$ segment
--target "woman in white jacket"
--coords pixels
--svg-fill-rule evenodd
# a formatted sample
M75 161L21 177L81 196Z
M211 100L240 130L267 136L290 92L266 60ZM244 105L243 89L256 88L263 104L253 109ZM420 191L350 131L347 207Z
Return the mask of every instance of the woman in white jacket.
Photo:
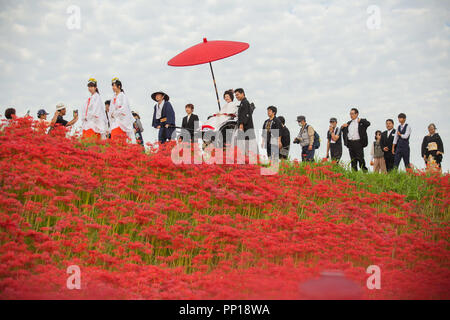
M103 103L98 90L97 85L97 81L92 78L88 80L88 89L91 95L88 99L85 105L81 111L82 127L82 135L83 139L87 139L94 138L98 139L102 138L105 139L107 132L107 122L106 115L104 111Z
M111 101L108 115L110 120L111 139L121 138L119 139L127 138L133 142L135 141L134 130L133 124L135 120L132 114L130 109L128 100L126 96L123 91L121 82L117 77L112 80L112 88L114 92L114 95Z

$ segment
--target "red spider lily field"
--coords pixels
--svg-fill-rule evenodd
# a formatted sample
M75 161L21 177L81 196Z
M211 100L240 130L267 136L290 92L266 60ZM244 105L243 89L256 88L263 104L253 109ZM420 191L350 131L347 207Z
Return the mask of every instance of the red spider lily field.
M305 281L319 277L323 270L341 270L346 277L361 286L363 299L450 299L449 208L450 175L428 174L417 171L386 176L371 174L352 173L330 162L313 163L283 162L277 175L262 175L259 165L174 164L170 158L172 145L144 152L140 146L116 143L84 142L75 137L65 138L62 131L48 135L30 125L30 120L21 119L0 130L0 299L303 299L299 286ZM370 290L365 284L369 276L365 269L375 264L381 269L381 289ZM67 267L76 265L80 268L81 290L67 289Z

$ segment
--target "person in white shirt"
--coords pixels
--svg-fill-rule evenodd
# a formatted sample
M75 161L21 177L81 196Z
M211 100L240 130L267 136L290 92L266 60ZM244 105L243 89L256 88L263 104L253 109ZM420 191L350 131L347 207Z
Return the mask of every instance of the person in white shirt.
M398 118L400 124L398 127L397 132L394 138L392 149L392 153L395 155L394 162L394 167L398 168L402 159L403 159L406 168L410 168L410 151L409 140L411 132L411 128L406 122L406 115L403 113L399 113Z
M122 88L122 83L117 77L112 80L112 87L114 94L109 109L108 117L110 121L111 139L125 139L127 138L134 143L135 142L134 129L133 125L135 121L132 115L128 100Z
M348 147L350 155L352 169L356 171L358 170L358 162L361 169L365 172L369 171L366 166L364 155L364 149L368 144L367 129L370 125L370 122L365 119L359 117L359 112L357 108L352 108L350 112L351 121L344 123L341 127L344 139L344 144Z
M82 139L105 139L107 133L108 127L106 115L104 111L103 102L99 94L97 86L97 80L93 78L88 80L88 88L90 95L86 103L82 108L81 112L82 128Z

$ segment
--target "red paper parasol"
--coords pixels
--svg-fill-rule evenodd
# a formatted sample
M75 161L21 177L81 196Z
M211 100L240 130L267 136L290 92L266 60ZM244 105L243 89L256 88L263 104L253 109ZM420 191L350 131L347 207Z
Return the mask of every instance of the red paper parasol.
M173 58L168 63L168 65L181 67L182 66L190 66L209 63L213 79L218 104L220 109L220 103L214 74L211 62L229 57L237 54L249 48L249 44L247 43L231 41L208 41L205 37L202 43L193 46L187 49Z

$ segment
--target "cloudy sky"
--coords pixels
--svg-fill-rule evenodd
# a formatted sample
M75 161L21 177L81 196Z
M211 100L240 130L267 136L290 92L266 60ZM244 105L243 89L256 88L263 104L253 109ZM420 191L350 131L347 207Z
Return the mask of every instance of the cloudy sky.
M201 121L218 110L208 65L180 68L169 67L167 63L172 57L206 37L210 40L231 40L248 42L251 48L240 54L213 64L220 93L229 88L244 87L248 97L257 107L254 116L255 126L262 127L268 105L277 105L280 115L285 116L292 136L298 134L297 115L304 114L322 137L321 157L325 154L325 136L330 116L336 116L340 123L349 119L349 109L354 106L359 108L361 116L372 122L368 135L371 141L375 130L384 128L385 118L395 118L399 112L405 112L412 129L411 145L412 163L423 166L420 156L420 144L430 122L435 123L448 150L450 146L448 121L450 113L450 0L341 1L320 1L260 0L238 1L199 0L185 1L105 1L36 1L0 0L0 112L13 105L21 116L29 109L34 116L41 106L53 114L58 101L69 105L68 114L82 106L88 97L87 78L96 77L103 100L111 97L110 79L120 77L133 109L140 113L145 128L144 137L146 142L156 140L156 131L150 126L153 109L150 94L161 89L169 94L177 115L177 123L181 124L185 104L193 103ZM450 155L444 157L444 170L450 170ZM79 29L77 23L73 5L80 11ZM291 154L300 157L299 147L294 145ZM344 159L350 158L345 148ZM369 147L365 159L369 161Z

